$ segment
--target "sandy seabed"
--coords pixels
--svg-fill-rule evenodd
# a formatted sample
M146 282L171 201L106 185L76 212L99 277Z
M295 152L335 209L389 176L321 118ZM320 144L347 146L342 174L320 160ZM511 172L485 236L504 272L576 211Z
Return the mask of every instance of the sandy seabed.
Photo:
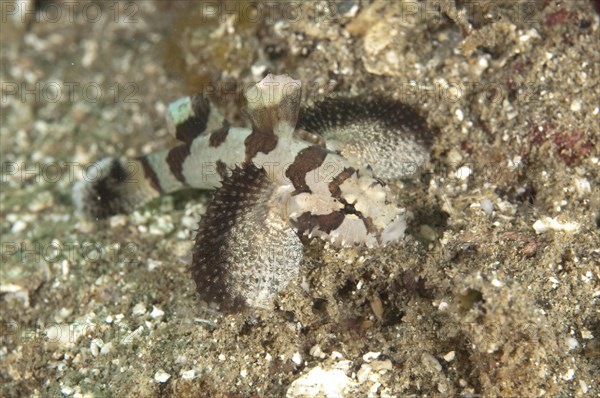
M599 181L600 57L598 1L427 1L251 2L60 2L27 0L1 3L1 188L0 381L2 396L145 397L367 397L563 397L600 395L600 208ZM206 310L197 298L188 268L194 230L211 194L187 191L157 200L131 214L94 222L76 214L70 195L73 183L92 170L89 165L105 156L138 156L175 144L164 126L165 105L183 95L206 91L233 123L242 123L243 88L268 72L287 73L303 82L307 102L334 92L355 94L381 91L417 107L438 132L429 163L416 179L388 182L413 217L405 241L382 249L333 249L316 240L306 242L300 279L278 295L273 311L255 310L225 317Z

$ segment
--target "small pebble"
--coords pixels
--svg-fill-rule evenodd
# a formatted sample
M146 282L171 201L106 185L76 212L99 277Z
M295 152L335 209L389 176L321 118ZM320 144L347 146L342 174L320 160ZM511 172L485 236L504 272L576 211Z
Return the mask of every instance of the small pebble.
M368 377L372 370L371 366L367 364L363 364L356 374L356 378L359 384L362 384L367 381Z
M537 234L541 234L546 232L550 230L558 231L571 232L577 232L579 228L579 224L572 222L568 222L562 223L555 218L546 217L542 217L534 223L533 226L534 229Z
M134 316L140 316L146 313L147 311L147 310L144 304L144 303L139 302L141 303L136 304L133 309L132 312Z
M162 370L163 369L159 370L155 373L154 378L155 381L160 383L164 383L170 379L171 375Z
M435 229L428 225L424 224L422 224L419 228L419 236L426 240L426 241L433 242L437 239L437 234L435 230Z
M379 321L383 321L383 315L384 309L381 300L377 294L376 294L371 298L370 305L371 303L371 308L375 316Z
M191 230L194 230L198 228L198 225L199 221L197 217L194 217L186 215L187 216L182 217L181 222L182 225L187 228Z
M369 362L374 359L377 359L381 354L381 352L369 352L363 355L363 359L365 362Z
M112 228L123 227L127 225L128 217L125 215L116 215L111 217L110 217L109 221L111 229Z
M153 306L153 309L151 313L150 312L150 317L153 318L158 318L163 316L164 315L164 311L163 311L159 308L155 306Z
M14 233L18 233L22 232L27 229L28 225L27 223L21 220L17 220L13 225L11 229L11 232Z
M193 380L195 376L195 370L193 369L185 371L183 371L181 373L181 378L185 380Z
M302 357L300 353L298 352L297 352L293 354L292 358L292 362L293 362L297 365L301 365L302 363Z
M100 347L101 349L104 345L102 340L98 339L94 339L90 344L90 351L92 355L92 356L97 357L100 352Z
M161 216L156 217L155 222L150 225L149 232L151 235L162 236L169 233L173 231L175 227L174 226L169 215Z
M459 121L463 121L464 119L464 115L462 110L460 109L456 109L454 114L455 114L457 120Z
M443 357L446 362L451 362L455 357L455 351L451 351L446 354L445 353L444 357Z
M568 351L570 351L578 347L579 345L579 343L576 338L570 337L566 339L568 340L567 341Z
M565 373L561 375L561 378L566 381L572 380L574 376L575 372L573 369L568 369Z
M374 371L391 370L393 369L393 365L391 361L392 360L387 359L385 360L376 360L371 362L371 367L372 367Z
M104 355L109 354L112 349L113 343L111 342L104 344L101 349L100 353Z
M163 262L149 258L146 262L147 264L148 270L151 271L161 266Z
M314 357L322 359L326 357L327 355L324 353L319 345L316 345L310 348L309 354Z
M493 212L493 203L491 200L487 199L483 199L480 203L481 209L489 216L491 216Z
M503 282L497 279L493 279L491 282L491 284L495 287L500 288L504 286Z
M46 191L39 194L32 202L28 204L28 209L32 212L36 213L46 209L52 207L54 203L54 199L51 193Z
M448 153L446 157L446 159L447 163L451 166L456 166L462 162L463 158L463 157L459 151L453 148Z
M591 193L591 185L589 181L587 179L583 178L574 178L574 185L577 192L580 196L583 196Z
M466 166L461 166L455 173L455 178L459 179L460 180L467 180L472 173L472 169Z
M324 369L320 367L315 367L307 373L302 375L291 383L285 395L288 398L294 398L319 396L330 397L343 397L347 395L355 384L342 370L336 369Z
M262 78L263 75L265 70L267 69L267 65L261 64L257 65L252 65L251 68L251 72L254 77L258 79Z
M438 360L432 355L426 352L422 354L421 359L422 363L429 371L434 372L440 372L442 371L442 367Z

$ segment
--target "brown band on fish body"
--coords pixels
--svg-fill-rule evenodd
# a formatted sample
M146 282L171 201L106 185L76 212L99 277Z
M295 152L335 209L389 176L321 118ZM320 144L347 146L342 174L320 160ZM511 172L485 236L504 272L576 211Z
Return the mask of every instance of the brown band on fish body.
M196 119L189 119L177 125L175 134L177 139L185 143L191 143L195 137L199 135L198 131L202 131L201 129L205 127L205 125L198 125Z
M277 147L278 137L271 133L262 133L253 129L253 132L244 140L246 156L246 161L250 162L259 152L267 154Z
M143 156L136 159L141 163L145 179L149 181L151 187L161 194L165 193L161 186L157 175L154 169L150 165L146 156Z
M287 169L285 173L286 177L290 179L295 189L294 195L305 192L311 193L311 191L306 182L306 177L307 173L320 167L323 163L328 153L326 149L322 147L314 145L300 151L296 156L292 164Z
M346 168L331 181L328 186L329 190L333 197L338 198L341 196L341 192L340 185L346 180L352 176L356 171L353 167Z
M188 144L192 142L195 138L203 133L206 129L210 112L210 103L204 95L200 94L197 94L191 97L189 96L192 115L182 122L175 126L175 135L178 140Z
M220 128L214 131L210 134L209 141L209 147L217 147L221 145L226 139L229 132L230 125L226 122L224 122L223 126Z
M299 233L312 232L315 228L328 234L333 230L337 229L342 223L345 216L341 211L334 211L330 213L322 215L315 215L309 212L302 213L296 220L290 220Z
M191 145L187 144L183 144L173 148L169 151L166 160L170 170L174 177L183 184L187 186L187 182L185 177L183 173L183 165L185 161L191 153Z
M343 222L345 217L343 213L339 211L335 211L325 215L318 215L316 216L318 220L320 230L328 234L332 231L338 228Z
M228 175L228 170L227 166L223 161L219 160L217 160L216 163L216 170L221 179L223 179L227 177Z
M360 213L359 217L363 222L368 233L376 235L379 232L377 228L374 224L371 218L372 217L366 217L361 214Z

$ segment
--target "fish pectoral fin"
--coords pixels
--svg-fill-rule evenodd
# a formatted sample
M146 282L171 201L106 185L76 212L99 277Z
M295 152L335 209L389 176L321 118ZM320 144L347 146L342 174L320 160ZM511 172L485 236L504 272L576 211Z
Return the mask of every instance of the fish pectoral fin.
M300 263L303 257L303 247L301 241L289 224L283 217L279 208L274 206L278 198L277 186L269 179L265 170L247 162L241 167L236 167L231 174L223 180L221 187L217 189L200 223L193 250L192 273L200 297L210 305L217 306L222 312L232 312L241 310L246 307L271 308L274 296L297 277Z

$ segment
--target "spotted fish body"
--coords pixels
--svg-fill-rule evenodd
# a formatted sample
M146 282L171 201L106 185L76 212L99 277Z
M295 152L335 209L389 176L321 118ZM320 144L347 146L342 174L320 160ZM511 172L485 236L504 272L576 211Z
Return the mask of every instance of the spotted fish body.
M421 163L426 159L428 141L431 136L423 119L404 105L391 102L369 102L354 104L347 99L338 99L303 108L299 122L301 83L285 75L269 75L246 92L251 128L232 127L202 95L181 99L169 105L168 125L171 132L183 143L171 149L154 153L129 161L110 159L100 162L104 177L91 183L79 183L75 188L75 199L81 211L97 218L129 211L155 197L186 188L217 189L200 224L193 253L192 272L200 297L223 311L232 311L247 307L270 307L275 294L297 277L303 249L298 235L318 236L338 246L361 244L372 247L396 241L404 236L406 221L404 209L398 207L389 189L373 172L372 162L377 159L377 140L385 151L395 147L398 152L390 165L385 165L381 172L389 178L401 176L403 168L398 163ZM363 130L369 137L369 143L352 134L353 129L357 136Z

